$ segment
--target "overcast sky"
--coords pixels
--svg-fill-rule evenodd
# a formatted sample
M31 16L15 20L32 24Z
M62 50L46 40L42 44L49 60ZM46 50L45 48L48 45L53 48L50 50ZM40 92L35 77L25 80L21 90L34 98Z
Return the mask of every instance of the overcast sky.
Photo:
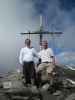
M45 20L43 24L45 29L49 30L50 31L60 31L64 33L62 37L58 40L58 47L67 48L73 50L75 50L75 0L38 0L40 1L36 0L0 0L0 71L3 72L1 71L11 70L15 68L18 64L18 56L20 48L24 46L23 41L24 43L24 39L28 37L28 36L23 37L19 35L19 33L24 32L26 32L30 30L32 31L34 30L38 30L39 28L39 21L40 23L39 17L41 13L43 15L43 19L45 19ZM32 39L35 40L38 38L34 36L36 38ZM33 44L38 44L36 43L35 43ZM35 45L34 45L35 47L37 46ZM17 65L16 64L17 62Z

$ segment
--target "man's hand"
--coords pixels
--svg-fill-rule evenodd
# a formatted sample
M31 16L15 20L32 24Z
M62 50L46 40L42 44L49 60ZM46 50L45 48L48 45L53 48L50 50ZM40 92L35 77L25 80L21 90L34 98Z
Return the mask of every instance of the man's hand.
M55 57L53 56L51 56L52 60L52 64L55 65Z

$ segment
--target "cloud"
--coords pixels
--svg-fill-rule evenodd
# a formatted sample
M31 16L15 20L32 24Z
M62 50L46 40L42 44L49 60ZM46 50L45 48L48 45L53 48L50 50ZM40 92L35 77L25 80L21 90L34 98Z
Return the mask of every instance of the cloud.
M75 52L63 52L57 55L56 56L57 62L62 64L69 65L74 65L75 68Z
M62 47L62 49L75 49L74 42L75 44L75 34L74 36L75 32L75 27L74 29L75 25L75 1L73 0L46 0L48 1L44 0L40 0L40 2L37 1L39 0L35 0L34 5L35 6L37 6L37 9L36 10L38 14L40 14L40 10L39 9L41 9L41 14L43 15L44 23L43 21L44 27L44 28L50 31L59 31L63 32L63 34L60 39L59 37L56 41L58 43L57 45L56 43L57 47ZM38 9L39 5L41 7Z
M29 36L21 37L19 34L19 33L27 31L36 29L38 27L39 21L38 17L39 16L35 17L35 9L33 7L33 3L28 0L0 0L0 72L3 71L1 72L9 71L15 69L17 65L15 64L18 63L18 56L20 48L22 47L24 43L24 39L27 37Z

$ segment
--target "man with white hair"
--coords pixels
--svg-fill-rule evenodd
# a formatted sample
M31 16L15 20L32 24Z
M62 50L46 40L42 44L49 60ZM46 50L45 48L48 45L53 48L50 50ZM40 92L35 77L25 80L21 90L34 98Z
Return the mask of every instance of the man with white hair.
M52 77L51 74L52 76L52 72L55 66L54 67L55 60L53 50L50 48L48 48L48 44L47 40L44 40L42 43L42 45L43 49L39 52L39 56L41 59L41 64L39 65L37 71L38 69L38 72L45 70L47 70L45 71L47 72L42 75L46 76L44 75L46 74L48 78Z

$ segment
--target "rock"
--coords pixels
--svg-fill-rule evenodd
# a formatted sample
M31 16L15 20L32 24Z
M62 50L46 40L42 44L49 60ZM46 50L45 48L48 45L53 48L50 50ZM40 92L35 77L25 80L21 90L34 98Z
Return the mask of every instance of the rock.
M43 84L41 91L47 91L50 85L47 83L44 85Z

